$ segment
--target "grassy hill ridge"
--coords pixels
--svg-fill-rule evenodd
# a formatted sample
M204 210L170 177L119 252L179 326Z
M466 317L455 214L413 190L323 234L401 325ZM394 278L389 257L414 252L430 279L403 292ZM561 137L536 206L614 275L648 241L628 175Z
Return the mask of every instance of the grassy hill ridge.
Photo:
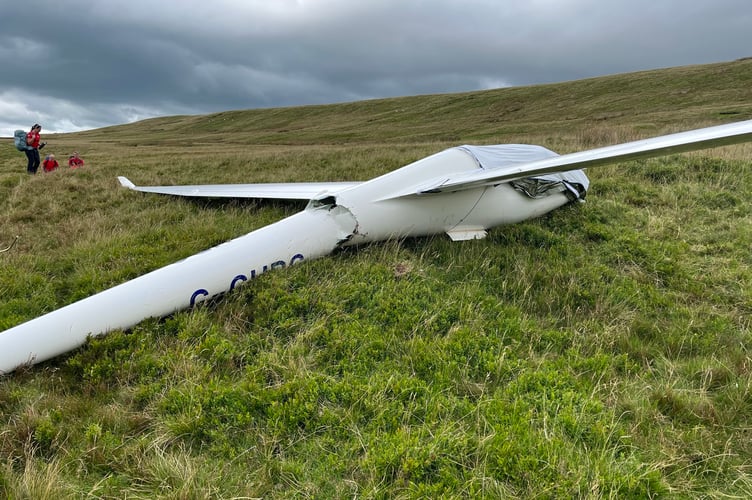
M752 82L752 58L733 62L681 67L608 76L570 82L461 93L402 97L339 104L231 111L197 116L181 116L157 118L123 126L111 127L84 133L83 137L104 137L122 140L147 134L163 139L176 141L183 134L189 134L191 139L252 144L304 144L370 142L375 134L380 142L397 142L497 139L501 135L536 134L536 125L545 124L548 130L561 131L605 120L643 128L648 133L666 126L681 127L676 115L694 124L712 121L724 116L750 116L748 88Z
M742 145L591 170L588 201L535 220L492 230L487 239L456 244L439 237L366 246L262 276L216 302L97 339L73 353L0 378L0 496L12 498L89 497L96 498L385 497L747 497L751 495L752 335L752 260L752 146ZM565 152L711 124L752 118L752 61L743 60L519 88L341 104L170 117L85 132L47 136L50 152L82 151L87 168L31 177L23 173L25 158L9 145L0 149L0 248L20 234L18 245L0 256L0 331L301 210L301 203L192 201L134 193L118 187L116 174L144 184L367 179L458 143L529 142Z

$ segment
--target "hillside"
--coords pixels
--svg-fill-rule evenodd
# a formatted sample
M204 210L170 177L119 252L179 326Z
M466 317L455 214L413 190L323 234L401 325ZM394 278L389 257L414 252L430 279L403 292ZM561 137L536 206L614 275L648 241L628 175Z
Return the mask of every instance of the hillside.
M752 311L752 144L593 169L588 201L521 224L493 229L485 240L453 243L441 236L366 246L262 276L218 301L94 340L73 353L0 378L0 497L21 498L442 497L747 497L752 495L752 370L750 318ZM123 174L141 185L367 179L456 144L535 143L562 153L752 117L752 60L665 69L547 85L314 106L167 117L73 134L47 135L48 151L64 157L75 148L88 163L85 169L27 177L24 157L4 140L0 149L0 249L19 235L18 244L0 256L0 331L295 213L305 205L279 202L193 201L134 193L119 187L115 177Z
M656 128L668 126L681 127L676 118L696 124L742 113L749 104L749 94L745 89L750 84L752 59L730 63L650 71L563 83L454 94L381 99L335 105L237 111L198 116L158 118L131 125L103 129L87 133L85 137L127 140L141 140L145 131L163 140L178 141L185 134L193 145L196 141L233 142L248 144L397 143L440 141L496 141L500 137L518 134L529 137L544 123L549 133L569 130L605 121L637 128L651 134Z

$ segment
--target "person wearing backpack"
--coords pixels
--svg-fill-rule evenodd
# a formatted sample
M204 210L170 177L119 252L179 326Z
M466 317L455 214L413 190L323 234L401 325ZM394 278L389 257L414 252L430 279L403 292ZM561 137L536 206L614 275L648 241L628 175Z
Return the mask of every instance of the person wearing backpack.
M40 142L40 132L42 127L38 124L34 124L30 131L26 135L26 142L27 148L25 152L28 160L27 169L27 173L32 175L37 173L40 163L40 159L39 150L45 146L45 142Z

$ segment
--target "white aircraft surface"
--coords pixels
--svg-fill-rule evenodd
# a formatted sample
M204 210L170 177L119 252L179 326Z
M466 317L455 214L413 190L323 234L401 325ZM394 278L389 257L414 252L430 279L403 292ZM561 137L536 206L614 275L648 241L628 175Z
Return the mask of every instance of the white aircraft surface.
M180 196L294 199L310 200L302 212L19 325L0 333L0 374L10 373L18 367L47 360L83 345L89 337L132 327L148 317L163 317L226 292L264 272L324 256L339 247L391 239L446 233L453 241L483 238L489 228L537 217L570 202L583 199L590 184L583 168L752 141L752 120L561 155L535 145L460 146L444 150L369 181L357 182L140 187L120 176L120 183L131 190Z

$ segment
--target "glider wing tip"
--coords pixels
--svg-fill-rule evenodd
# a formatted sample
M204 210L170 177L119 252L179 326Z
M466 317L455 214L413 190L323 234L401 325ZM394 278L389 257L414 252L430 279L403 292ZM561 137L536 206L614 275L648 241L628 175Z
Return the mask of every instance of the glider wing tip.
M118 179L121 185L122 186L130 189L134 189L137 187L130 180L123 176L118 176Z

